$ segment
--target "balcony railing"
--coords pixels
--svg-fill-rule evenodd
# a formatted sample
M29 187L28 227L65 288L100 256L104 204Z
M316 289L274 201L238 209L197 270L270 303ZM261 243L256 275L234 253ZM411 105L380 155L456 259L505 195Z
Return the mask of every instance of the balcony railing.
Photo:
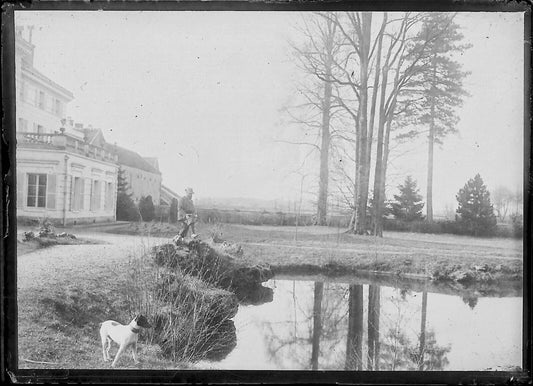
M16 132L17 143L21 146L25 144L41 144L45 146L50 146L58 149L65 150L71 153L79 154L91 158L109 162L118 162L118 156L102 147L89 144L86 142L66 133L56 133L52 134L46 133Z

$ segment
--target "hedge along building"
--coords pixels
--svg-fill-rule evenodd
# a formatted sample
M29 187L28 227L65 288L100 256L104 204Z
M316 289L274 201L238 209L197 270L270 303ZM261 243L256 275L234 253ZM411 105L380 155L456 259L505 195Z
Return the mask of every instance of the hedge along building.
M74 126L72 120L65 120L66 106L74 97L72 93L37 71L33 66L34 46L31 42L31 27L27 41L23 36L23 28L17 28L16 39L16 78L17 96L16 100L17 120L16 134L17 140L17 218L39 219L46 218L62 225L92 222L115 221L117 169L118 170L117 156L102 146L101 134L89 136L90 132L79 125Z

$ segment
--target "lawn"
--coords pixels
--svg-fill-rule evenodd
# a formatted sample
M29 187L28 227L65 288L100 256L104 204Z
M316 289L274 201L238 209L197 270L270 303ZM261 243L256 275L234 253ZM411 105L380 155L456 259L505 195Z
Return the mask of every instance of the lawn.
M276 273L300 273L321 271L327 274L349 273L359 271L375 271L408 277L431 277L443 280L462 280L466 282L522 280L522 241L517 239L487 238L477 238L465 236L420 234L393 232L385 232L384 237L363 236L345 233L344 229L312 226L308 227L274 226L253 226L229 224L205 224L199 223L197 228L202 238L209 238L215 233L227 241L242 244L244 251L244 258L251 263L269 263ZM131 234L146 234L173 237L177 232L177 226L165 223L133 223L119 227L109 228L113 232Z

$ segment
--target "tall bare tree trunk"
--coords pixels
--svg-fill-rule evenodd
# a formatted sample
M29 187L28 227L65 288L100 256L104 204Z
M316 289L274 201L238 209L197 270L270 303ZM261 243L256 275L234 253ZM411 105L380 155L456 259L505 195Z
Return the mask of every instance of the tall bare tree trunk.
M430 123L428 139L428 159L427 182L427 190L426 201L427 213L426 220L429 222L433 221L433 205L432 201L433 181L433 171L434 153L435 131L435 112L434 83L432 82L431 90L431 94L430 119ZM435 53L432 60L433 79L435 79L436 73L436 64Z
M359 234L365 234L367 231L367 208L370 166L367 162L368 138L368 78L371 30L372 14L369 12L363 12L361 18L360 53L360 77L359 124L360 138L358 138L359 146L358 162L359 176L359 183L357 187L358 192L357 213L355 224L355 232Z
M383 234L383 217L382 213L385 206L385 192L386 178L388 166L388 162L390 150L389 151L390 135L392 121L388 120L386 130L384 143L383 166L381 172L379 191L380 191L380 200L378 208L379 218L378 216L377 221L376 235L382 238Z
M378 35L378 41L376 57L375 72L372 96L370 115L369 132L368 137L369 137L367 149L367 162L370 171L373 136L374 125L378 92L381 94L380 99L380 112L383 108L382 104L384 88L379 88L381 71L381 57L384 33L388 18L387 12L385 12L383 16L382 26ZM386 83L386 74L384 74L383 83Z
M384 166L383 161L384 139L384 133L386 117L385 106L385 100L388 75L388 69L386 64L383 69L380 100L378 131L375 172L374 176L373 207L372 233L375 235L379 235L380 231L381 215L380 216L381 208L381 189L383 173L382 171Z
M318 225L326 225L327 207L329 172L329 154L331 138L330 129L330 116L332 92L332 87L331 82L328 80L324 82L324 94L322 106L322 131L320 153L320 164L319 187L319 191L317 209L317 221ZM327 63L328 79L331 72L331 62L330 59Z

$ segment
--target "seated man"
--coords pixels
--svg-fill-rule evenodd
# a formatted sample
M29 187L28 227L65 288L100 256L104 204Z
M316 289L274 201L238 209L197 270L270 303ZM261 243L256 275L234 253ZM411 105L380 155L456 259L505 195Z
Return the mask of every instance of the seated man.
M182 197L178 201L178 223L180 223L182 228L178 236L178 239L181 240L186 237L189 229L190 227L192 231L191 237L196 239L197 235L195 232L195 224L197 217L196 211L192 199L192 195L194 194L193 189L189 187L185 189L186 195Z

